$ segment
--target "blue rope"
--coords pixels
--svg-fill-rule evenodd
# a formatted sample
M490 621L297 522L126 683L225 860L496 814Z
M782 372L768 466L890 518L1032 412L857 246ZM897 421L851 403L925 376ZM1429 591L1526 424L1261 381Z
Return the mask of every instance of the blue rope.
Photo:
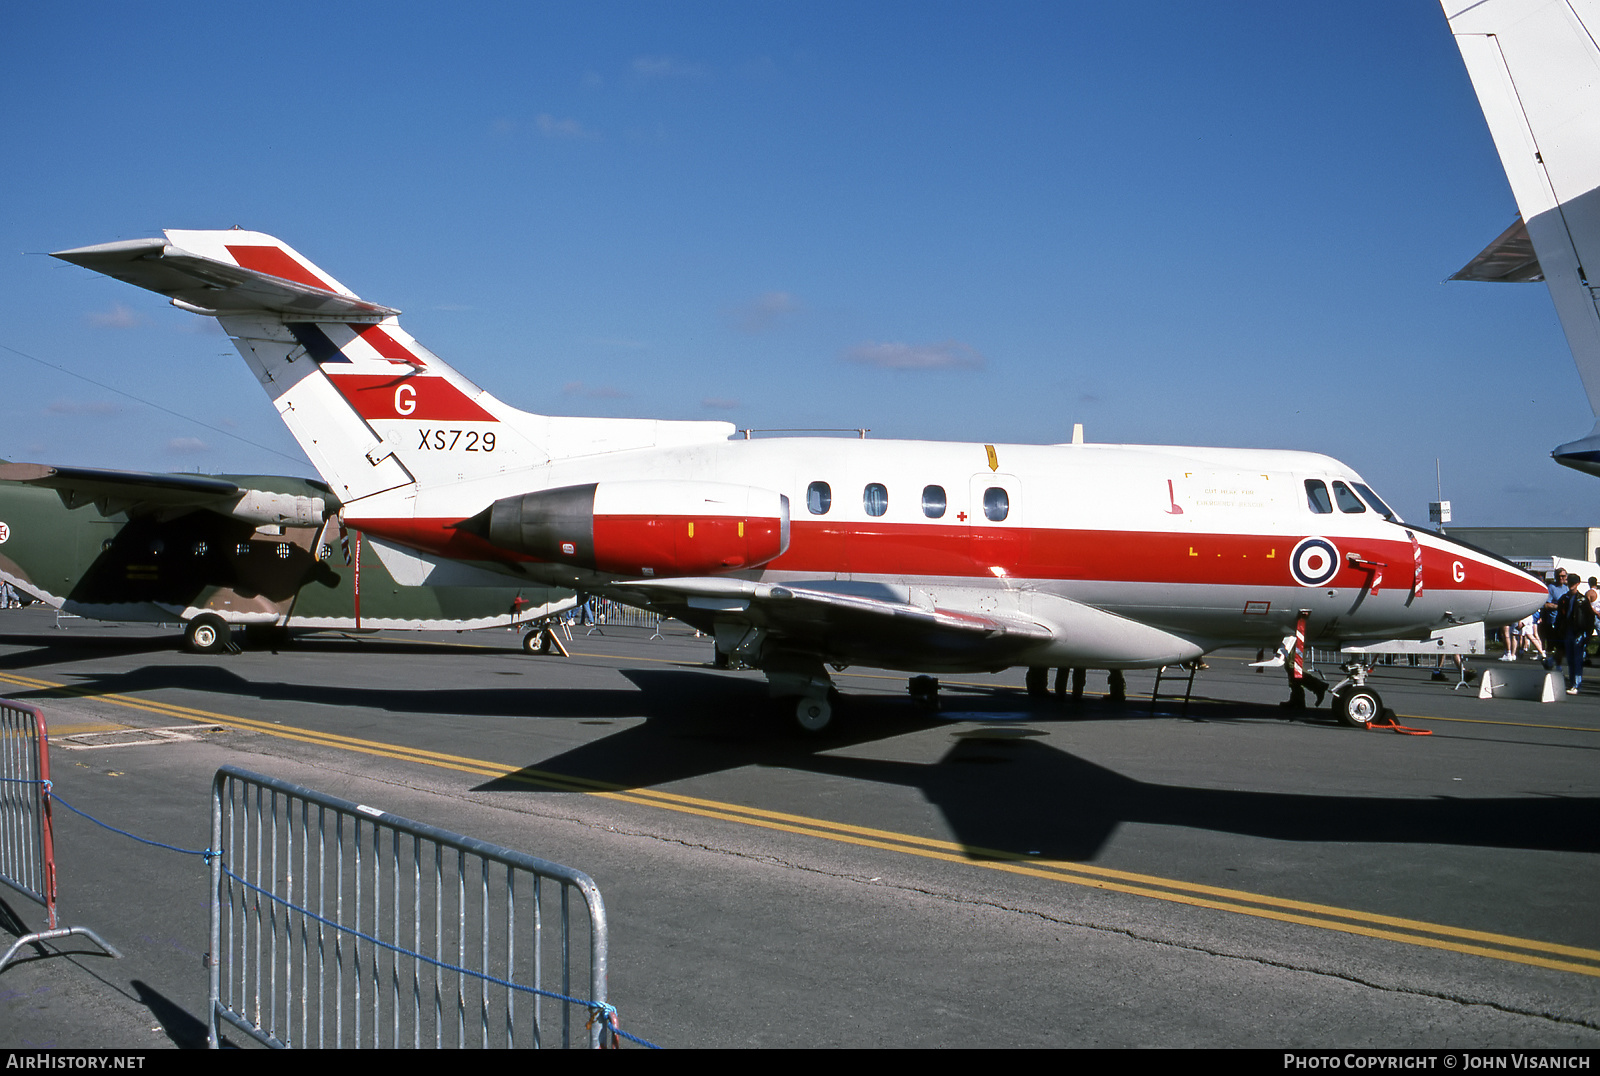
M539 995L582 1006L590 1011L589 1027L598 1019L615 1035L651 1049L662 1049L657 1045L622 1030L617 1023L617 1009L611 1005L526 986L472 969L450 964L401 947L327 919L255 885L223 865L220 872L271 901L336 930L349 934L400 955L409 956L444 970L487 981L511 990ZM83 818L105 829L144 844L188 855L200 856L209 865L213 859L225 855L225 850L190 850L148 839L110 825L73 806L54 792L52 782L46 780L17 778L0 778L0 782L42 785L44 796Z
M418 959L439 969L483 980L511 990L551 998L586 1007L591 1012L590 1022L599 1019L615 1033L652 1049L661 1049L654 1044L621 1031L616 1025L616 1009L611 1005L520 984L469 968L448 963L389 942L328 919L242 878L225 865L220 868L222 874L270 901L338 931L366 940L375 946L402 955Z
M42 782L45 786L45 793L50 799L83 818L110 831L134 840L140 843L188 855L194 855L203 858L208 865L213 858L224 854L224 850L196 850L186 849L141 837L137 835L110 825L74 807L51 790L49 782Z

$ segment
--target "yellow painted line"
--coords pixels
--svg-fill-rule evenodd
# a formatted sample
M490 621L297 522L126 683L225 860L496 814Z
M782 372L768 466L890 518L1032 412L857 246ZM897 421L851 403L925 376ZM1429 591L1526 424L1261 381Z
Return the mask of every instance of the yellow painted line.
M1402 943L1600 977L1600 950L1451 926L1069 861L1038 859L1016 853L652 789L635 789L600 781L525 768L508 772L503 764L323 732L73 686L2 671L0 682L60 696L99 699L113 704L192 721L238 728L306 743L542 787L577 792L626 803L942 861Z

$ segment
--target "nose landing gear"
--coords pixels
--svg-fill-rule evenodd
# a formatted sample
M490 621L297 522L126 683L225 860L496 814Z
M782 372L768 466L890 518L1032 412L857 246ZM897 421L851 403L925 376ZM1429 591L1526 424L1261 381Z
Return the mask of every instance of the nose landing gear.
M1383 714L1383 706L1380 695L1365 685L1367 670L1359 661L1350 661L1341 666L1346 677L1331 688L1333 703L1332 708L1342 724L1356 728L1366 728Z

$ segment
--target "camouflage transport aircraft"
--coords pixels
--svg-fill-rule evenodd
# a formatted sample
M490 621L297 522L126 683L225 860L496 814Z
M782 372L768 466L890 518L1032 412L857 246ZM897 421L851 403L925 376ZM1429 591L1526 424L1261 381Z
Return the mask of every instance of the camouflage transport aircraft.
M573 591L543 586L401 586L358 533L344 532L338 519L339 503L324 483L291 477L140 473L0 462L0 578L60 611L111 621L183 622L186 645L202 653L227 648L232 626L243 626L252 641L275 642L300 629L464 629L535 624L576 604Z

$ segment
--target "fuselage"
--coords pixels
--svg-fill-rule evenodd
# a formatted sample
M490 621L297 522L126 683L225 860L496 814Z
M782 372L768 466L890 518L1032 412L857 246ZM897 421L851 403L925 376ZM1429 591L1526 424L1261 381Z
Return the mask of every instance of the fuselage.
M788 500L788 545L761 566L732 568L728 574L765 581L885 584L919 589L941 607L981 611L1002 605L1026 611L1038 595L1068 599L1182 635L1204 651L1225 644L1277 641L1307 610L1313 639L1340 641L1419 635L1453 623L1518 620L1544 600L1545 585L1505 561L1394 520L1355 472L1328 456L1303 452L1081 444L1045 446L811 438L741 440L565 459L528 471L370 497L346 508L350 523L404 545L566 585L596 589L630 579L671 577L656 531L691 533L696 518L710 539L707 515L696 506L629 512L625 503L594 519L595 532L610 528L615 549L637 545L639 562L598 570L571 561L510 554L455 526L491 502L514 493L611 483L696 482L780 492Z

